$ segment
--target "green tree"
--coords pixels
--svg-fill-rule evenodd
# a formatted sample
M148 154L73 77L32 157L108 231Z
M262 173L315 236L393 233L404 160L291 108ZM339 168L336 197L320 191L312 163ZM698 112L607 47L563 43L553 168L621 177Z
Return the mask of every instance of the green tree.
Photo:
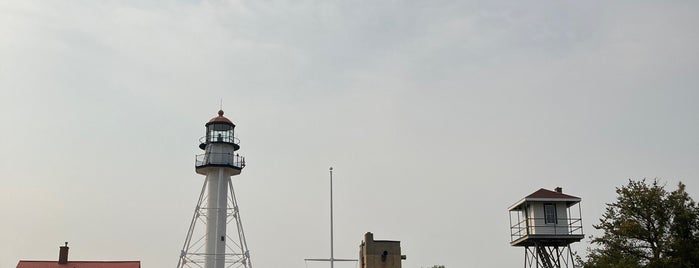
M649 184L645 179L640 181L629 180L627 185L616 189L617 197L616 202L608 204L599 224L592 226L603 231L603 235L599 237L593 237L592 243L598 245L598 248L590 249L587 261L579 261L584 267L617 268L650 267L699 267L699 208L685 190L685 185L680 182L677 190L669 192L655 180Z
M673 267L695 267L699 266L699 207L691 198L685 190L685 185L680 183L677 190L671 193L668 198L669 208L670 212L673 217L673 221L670 226L670 231L671 239L668 244L669 251L668 254L669 259L668 263Z

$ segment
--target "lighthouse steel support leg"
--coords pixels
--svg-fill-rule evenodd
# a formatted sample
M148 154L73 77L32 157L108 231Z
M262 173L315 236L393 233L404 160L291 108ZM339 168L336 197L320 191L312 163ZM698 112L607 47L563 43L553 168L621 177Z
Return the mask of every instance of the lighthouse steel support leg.
M213 266L217 268L252 268L251 262L237 202L231 178L224 172L222 177L218 171L207 176L202 187L178 262L177 268L207 268ZM226 226L234 220L236 225L237 234L226 235Z
M191 244L192 235L193 235L196 223L200 216L200 212L202 203L204 199L205 191L206 193L207 180L205 180L202 187L198 200L197 204L194 210L193 216L187 233L185 241L180 254L180 258L178 260L177 268L181 268L190 263L197 263L197 260L194 260L188 257L188 252L192 251L192 247L198 244L201 239L194 242L194 244Z
M246 241L245 235L243 229L242 221L239 213L239 209L231 180L229 180L229 188L233 211L233 217L236 222L238 233L239 249L242 256L240 262L243 263L244 267L248 268L252 268L251 262L250 260L248 247Z

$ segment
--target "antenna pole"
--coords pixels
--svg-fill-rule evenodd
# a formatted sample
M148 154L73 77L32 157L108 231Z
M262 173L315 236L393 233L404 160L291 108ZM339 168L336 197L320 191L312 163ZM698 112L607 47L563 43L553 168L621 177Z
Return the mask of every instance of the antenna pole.
M333 209L332 178L332 174L333 168L331 167L329 168L330 178L330 233L331 231L330 238L330 264L331 268L334 268L334 254L333 243L334 245L333 238Z

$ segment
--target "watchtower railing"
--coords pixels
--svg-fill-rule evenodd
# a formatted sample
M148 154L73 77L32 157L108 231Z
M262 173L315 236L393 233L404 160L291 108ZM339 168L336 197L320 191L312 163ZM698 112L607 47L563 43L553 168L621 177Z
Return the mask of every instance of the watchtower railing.
M245 166L245 158L237 154L225 153L205 153L207 154L196 155L195 160L195 167L197 168L209 165L218 166L229 166L241 169Z
M536 218L527 218L515 223L511 225L511 241L517 240L524 236L533 235L552 235L556 236L577 235L583 235L582 218L557 218L557 223L545 223L545 217L538 217Z

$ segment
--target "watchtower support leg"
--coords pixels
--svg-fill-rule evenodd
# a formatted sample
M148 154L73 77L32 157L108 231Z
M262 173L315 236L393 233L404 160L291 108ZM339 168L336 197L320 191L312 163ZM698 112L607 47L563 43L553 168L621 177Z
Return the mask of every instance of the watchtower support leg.
M524 268L575 268L577 267L575 263L574 255L569 245L562 246L552 245L554 246L548 245L535 244L531 246L525 246Z

